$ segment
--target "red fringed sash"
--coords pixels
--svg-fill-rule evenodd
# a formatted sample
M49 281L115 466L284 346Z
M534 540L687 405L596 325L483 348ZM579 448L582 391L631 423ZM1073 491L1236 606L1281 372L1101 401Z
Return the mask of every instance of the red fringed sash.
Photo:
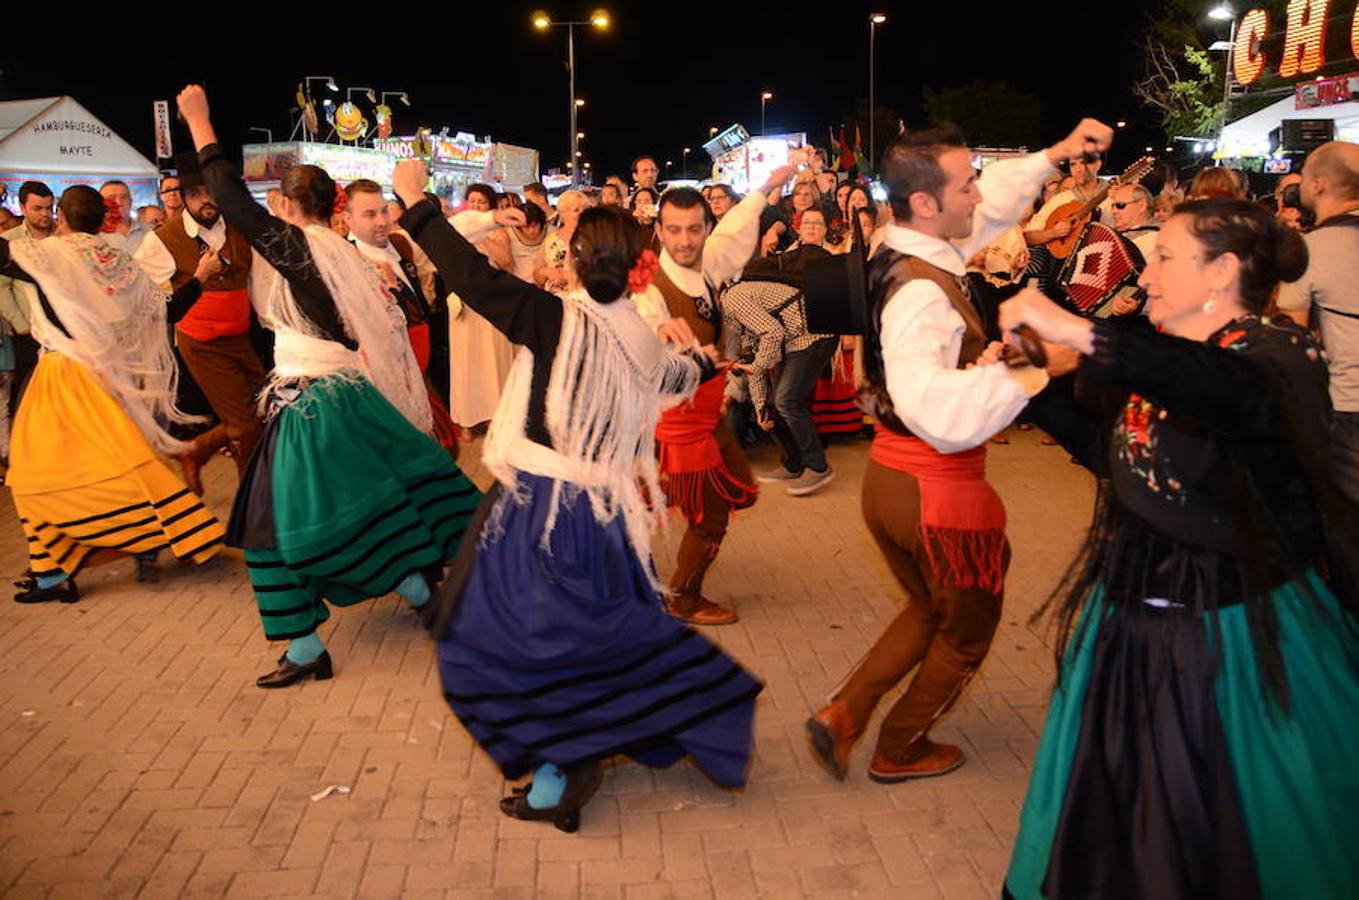
M751 504L758 492L758 487L745 484L735 478L726 466L713 433L721 420L721 407L726 378L724 371L700 385L693 399L663 413L657 427L656 435L659 442L659 463L668 504L679 508L688 520L702 521L703 511L702 497L705 484L711 483L731 508L742 508Z
M917 438L904 437L878 426L869 457L881 465L913 475L920 485L920 535L928 560L940 580L955 587L978 588L998 595L1003 587L1006 514L1003 503L985 477L986 445L959 453L943 454Z

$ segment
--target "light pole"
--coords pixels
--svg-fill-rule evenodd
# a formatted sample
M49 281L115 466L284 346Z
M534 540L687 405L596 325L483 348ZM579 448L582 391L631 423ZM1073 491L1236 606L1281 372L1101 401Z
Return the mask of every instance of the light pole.
M1225 44L1220 41L1214 42L1208 50L1224 50L1224 89L1223 96L1224 112L1223 125L1226 126L1230 100L1231 69L1237 22L1235 11L1229 3L1221 2L1210 10L1207 15L1211 19L1217 21L1230 21L1229 39Z
M575 82L574 31L575 26L590 26L600 30L608 29L610 22L610 15L606 10L600 9L593 12L588 20L555 22L546 12L535 12L532 19L535 29L546 30L553 27L566 27L568 34L569 112L569 148L572 172L572 188L579 185L579 170L573 163L578 156L577 117L579 107L583 106L585 102L576 96Z
M875 151L875 131L874 126L875 116L875 34L877 26L885 23L887 19L885 14L880 12L869 15L869 30L870 34L869 49L869 108L868 115L869 147L869 166L875 171L878 163Z
M761 124L760 133L763 138L765 132L765 121L766 103L774 98L772 92L766 90L761 93Z
M688 178L687 167L687 157L691 152L691 148L685 146L682 151L682 178Z

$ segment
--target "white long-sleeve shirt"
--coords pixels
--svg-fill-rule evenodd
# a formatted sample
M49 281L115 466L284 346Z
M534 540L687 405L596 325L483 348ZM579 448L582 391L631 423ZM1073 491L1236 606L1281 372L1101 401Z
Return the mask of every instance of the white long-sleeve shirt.
M880 334L887 388L896 414L911 432L944 454L975 448L1006 426L1023 409L1034 386L1034 378L1020 379L1004 362L959 370L958 363L966 325L942 289L930 279L912 278L887 300L882 313ZM974 212L972 235L955 243L930 236L906 226L891 224L885 228L884 244L893 250L920 258L956 276L965 276L966 261L1016 222L1033 201L1053 168L1043 152L995 163L985 169L978 184L983 199Z

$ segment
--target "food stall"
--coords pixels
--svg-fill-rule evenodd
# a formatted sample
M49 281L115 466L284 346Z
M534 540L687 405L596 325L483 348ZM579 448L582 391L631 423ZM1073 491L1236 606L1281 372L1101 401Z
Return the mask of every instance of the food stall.
M336 144L309 142L278 142L261 144L247 144L242 149L244 179L253 196L262 202L269 189L278 187L289 169L297 165L309 164L321 167L341 186L359 179L370 179L390 191L392 170L397 159L390 153L373 149Z
M479 140L472 134L461 132L451 135L439 135L422 132L415 135L373 140L374 148L389 155L395 160L421 158L425 160L429 168L431 179L431 190L441 197L459 201L467 185L487 181L492 144L489 139Z
M763 184L774 169L789 163L789 150L807 145L804 132L776 134L753 137L740 125L734 125L703 145L713 160L712 182L730 185L738 194L746 194L751 187Z
M157 166L70 96L0 102L0 202L13 212L18 212L18 193L23 182L33 180L44 182L58 196L68 187L82 183L97 188L107 180L121 180L127 183L132 194L134 208L146 205L159 205Z

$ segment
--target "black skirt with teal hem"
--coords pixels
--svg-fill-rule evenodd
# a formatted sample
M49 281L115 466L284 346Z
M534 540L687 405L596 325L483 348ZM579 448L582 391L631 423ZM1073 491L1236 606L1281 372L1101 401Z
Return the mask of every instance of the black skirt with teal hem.
M546 761L564 767L621 754L653 766L667 766L688 755L714 781L729 788L743 785L750 760L754 706L763 685L707 639L667 613L644 562L637 558L619 518L603 525L596 520L588 496L564 484L554 527L546 542L543 537L556 481L521 473L517 489L494 496L465 578L459 578L460 560L440 597L440 605L454 605L438 644L439 667L446 698L455 714L508 778L519 778Z
M1108 603L1102 591L1095 592L1068 648L1061 681L1053 694L1005 886L1005 897L1029 898L1359 898L1359 868L1349 838L1359 804L1359 641L1354 620L1314 573L1305 580L1282 585L1272 593L1288 687L1288 710L1265 692L1243 603L1203 612L1136 602Z
M227 535L228 544L243 549L267 638L274 640L306 636L329 617L328 603L342 607L389 593L408 575L452 558L482 495L436 442L419 431L365 379L335 376L310 382L268 421L238 491Z

